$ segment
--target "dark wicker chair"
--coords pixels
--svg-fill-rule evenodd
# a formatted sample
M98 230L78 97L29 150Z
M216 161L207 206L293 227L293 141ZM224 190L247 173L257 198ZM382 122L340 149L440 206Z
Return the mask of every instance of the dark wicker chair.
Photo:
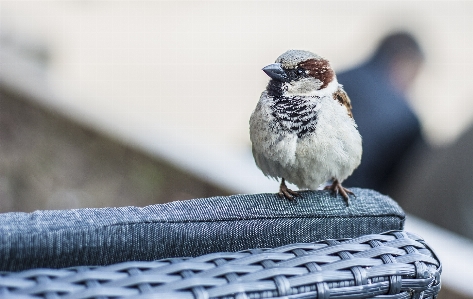
M136 261L98 267L77 267L65 269L34 269L16 273L12 272L0 275L0 298L133 298L324 298L434 298L440 290L441 264L429 247L418 237L407 232L394 231L388 233L362 236L357 238L338 241L330 240L313 243L292 244L272 249L259 249L236 252L225 252L213 253L193 258L175 258L156 261Z
M325 192L305 192L299 203L289 203L271 195L258 195L205 199L162 205L157 209L130 212L129 208L115 209L116 215L121 215L121 224L111 220L110 210L40 211L35 215L14 213L0 215L0 233L6 233L0 244L0 264L4 272L0 272L0 298L229 298L429 298L435 298L440 290L441 263L425 242L419 237L401 230L405 219L401 209L388 198L372 191L356 189L357 196L348 209L342 199L336 200ZM229 209L236 206L240 212L234 220L231 216L237 211L223 211L210 215L211 223L202 219L190 223L186 217L176 224L172 211L180 215L185 208L206 206L223 201L223 206L229 205ZM326 238L322 241L307 242L307 227L322 234L338 231L353 235L340 239ZM156 235L150 235L150 223L153 230L160 230L163 224L173 237L156 240ZM398 229L383 233L359 234L360 229L380 230L386 226ZM254 244L272 245L281 243L290 245L276 246L260 246L256 249L242 251L238 248ZM191 257L183 258L175 255L183 251L172 247L183 245ZM106 236L124 232L108 229L122 226L128 227L124 236ZM67 219L70 226L51 224L57 217ZM163 208L168 218L162 222L154 222L164 217L156 212ZM385 223L364 228L357 227L371 219L373 224ZM317 227L325 222L332 228L329 232ZM22 222L31 228L15 229ZM130 214L123 224L123 210ZM99 219L102 212L107 212L108 219ZM232 242L229 230L236 226ZM194 229L205 236L197 235L191 240ZM249 226L246 215L256 222ZM172 225L180 226L178 235ZM119 237L128 241L124 243L115 240ZM223 244L229 250L219 251ZM161 246L160 242L169 242L168 246ZM174 243L176 237L184 243ZM120 245L121 253L113 249ZM337 214L335 221L329 213ZM245 223L246 230L242 230L241 223ZM199 244L199 249L193 248L193 244ZM71 241L74 246L65 246ZM274 230L266 229L276 225ZM222 231L212 231L224 227ZM154 250L152 255L146 250ZM193 215L194 220L200 216Z

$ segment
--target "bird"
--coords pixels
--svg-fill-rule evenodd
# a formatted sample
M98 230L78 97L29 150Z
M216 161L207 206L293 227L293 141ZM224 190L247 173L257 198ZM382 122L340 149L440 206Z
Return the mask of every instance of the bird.
M292 201L301 194L286 187L286 181L295 185L300 189L316 190L325 183L325 189L330 191L336 196L341 195L349 204L349 195L355 194L340 184L361 164L362 148L362 140L353 117L351 102L342 85L338 83L335 73L327 59L306 50L289 50L279 56L274 63L268 65L262 69L270 78L266 88L261 94L260 98L250 118L250 136L253 157L258 168L268 177L281 181L278 194Z

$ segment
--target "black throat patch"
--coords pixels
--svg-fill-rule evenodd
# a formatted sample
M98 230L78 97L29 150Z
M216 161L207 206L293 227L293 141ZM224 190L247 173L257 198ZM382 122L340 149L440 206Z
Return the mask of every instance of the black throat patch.
M277 120L272 128L276 132L281 131L281 130L297 134L298 138L302 138L315 130L317 122L317 111L316 103L300 96L288 97L279 96L277 97L273 97L272 112L273 117Z
M282 95L284 91L282 85L283 87L283 83L279 81L271 79L268 84L266 88L268 95L269 95L273 97L282 97Z

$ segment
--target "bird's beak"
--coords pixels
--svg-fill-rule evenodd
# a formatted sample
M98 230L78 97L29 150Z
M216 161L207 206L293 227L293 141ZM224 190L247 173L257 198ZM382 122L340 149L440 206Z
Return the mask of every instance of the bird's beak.
M286 82L290 81L289 77L287 75L282 67L280 63L273 63L263 68L262 70L271 78L279 81Z

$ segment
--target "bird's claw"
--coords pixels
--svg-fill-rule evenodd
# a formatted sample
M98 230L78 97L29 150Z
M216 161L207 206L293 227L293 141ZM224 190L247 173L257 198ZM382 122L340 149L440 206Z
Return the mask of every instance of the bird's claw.
M287 188L283 190L280 190L278 193L279 196L284 197L289 200L295 200L295 196L296 197L300 196L299 193L288 188Z
M280 189L278 193L279 196L284 197L290 201L295 200L295 196L296 197L302 196L299 193L290 189L286 186L285 181L283 178L280 185Z
M348 189L343 187L340 182L336 179L334 179L332 185L330 185L325 187L324 190L329 190L336 194L335 195L336 197L340 193L345 200L347 204L347 207L349 204L349 196L348 194L355 196L355 195L352 191Z

